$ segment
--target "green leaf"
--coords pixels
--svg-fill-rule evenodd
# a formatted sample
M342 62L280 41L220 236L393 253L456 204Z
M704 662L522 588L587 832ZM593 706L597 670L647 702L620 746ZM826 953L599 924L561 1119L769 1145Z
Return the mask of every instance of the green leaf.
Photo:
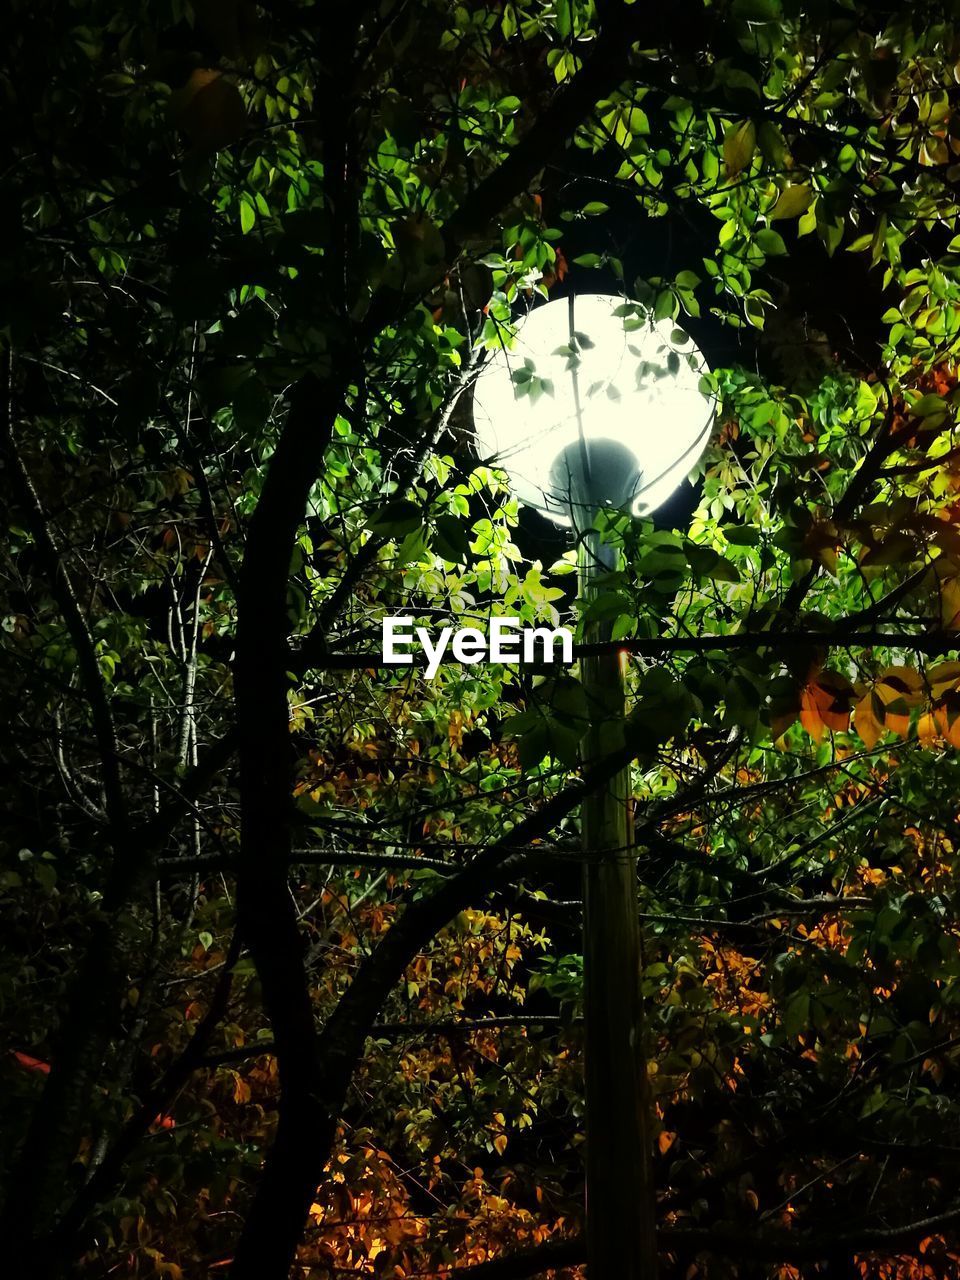
M760 87L755 78L745 71L737 68L732 68L724 71L720 78L725 88L749 93L751 97L759 99L761 95Z
M817 203L817 230L829 256L832 257L842 240L845 228L844 219L829 219L825 216L821 217L821 212L823 208L823 201Z
M731 545L740 546L756 546L760 539L760 532L755 526L745 525L724 525L721 529L727 542Z
M550 754L562 763L571 768L579 762L582 734L558 722L551 720L548 725Z
M687 548L687 555L691 569L696 574L712 581L739 582L741 577L738 569L733 563L710 548L690 543Z
M240 221L242 233L245 234L249 233L255 225L256 217L256 213L253 204L249 202L249 199L245 194L241 201L240 208Z
M409 531L402 540L397 552L396 567L401 568L408 564L423 560L426 554L429 543L429 530L421 525Z
M781 8L779 0L733 0L732 11L737 18L754 22L775 22L781 17Z
M657 321L675 319L679 311L679 300L671 290L664 290L657 297L653 318Z
M772 121L764 119L760 125L757 137L758 146L765 160L774 167L781 168L784 164L788 155L787 148L783 135L779 127Z
M938 395L930 393L920 397L909 405L909 409L912 414L923 417L946 413L947 409L946 402Z
M886 1095L879 1087L875 1087L873 1091L863 1104L860 1113L860 1118L863 1119L868 1117L883 1109L886 1103Z
M801 991L795 995L787 1002L783 1019L782 1028L785 1036L789 1038L795 1038L808 1029L810 1021L810 997L808 993Z
M640 729L651 736L655 742L664 742L678 734L686 725L694 711L695 706L693 697L684 685L663 668L656 668L646 673L640 680L640 696L628 719L631 729Z
M435 548L442 557L452 563L464 563L469 557L469 537L462 521L451 515L441 515L435 519L436 536L434 542Z
M641 109L637 107L632 107L626 115L626 124L631 134L635 137L648 135L650 131L649 121L645 112Z
M770 229L764 229L757 233L754 241L767 257L785 255L787 251L786 245L782 237L777 232Z
M255 375L250 375L237 390L233 397L232 403L235 423L245 432L253 434L262 430L270 415L273 398L261 379Z
M546 720L542 720L517 740L517 749L520 766L524 770L531 769L540 763L550 750L550 731Z
M599 593L592 599L583 611L583 620L600 620L616 618L620 614L630 610L631 602L629 597L624 593L608 590Z
M585 732L589 722L589 713L586 693L580 681L568 674L545 681L537 687L536 692L539 703L548 705L550 717L566 723L572 728L578 728L581 733Z
M375 533L383 537L391 538L404 537L422 523L423 511L416 503L404 499L389 503L374 515L369 522L369 528Z

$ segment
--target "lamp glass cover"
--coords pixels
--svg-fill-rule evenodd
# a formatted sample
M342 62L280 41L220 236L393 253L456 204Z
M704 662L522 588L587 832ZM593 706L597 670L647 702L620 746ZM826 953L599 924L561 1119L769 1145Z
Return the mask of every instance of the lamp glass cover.
M713 396L700 385L708 367L693 341L669 321L654 322L642 306L614 295L580 295L535 306L518 325L512 347L496 349L485 363L474 388L474 427L480 459L507 472L517 498L561 524L570 524L572 508L579 502L625 508L635 515L648 514L669 498L693 467L708 442L715 408Z

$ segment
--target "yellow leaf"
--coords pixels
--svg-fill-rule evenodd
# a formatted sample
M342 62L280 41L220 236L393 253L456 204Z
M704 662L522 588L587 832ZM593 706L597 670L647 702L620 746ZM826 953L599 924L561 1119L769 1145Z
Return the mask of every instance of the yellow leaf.
M916 669L902 666L892 666L885 669L880 676L880 682L896 691L897 695L905 700L908 706L913 707L919 706L924 698L926 690L923 676ZM960 664L955 664L959 672Z
M960 661L946 661L927 669L926 677L934 697L939 698L949 691L954 690L960 682Z
M748 120L730 126L725 135L723 147L724 162L728 176L733 177L743 171L749 164L754 154L756 146L756 128L752 120Z
M945 629L960 629L960 578L950 578L942 583L940 594L940 603L941 623Z
M874 716L885 729L905 738L909 731L911 709L921 705L924 693L922 680L918 673L905 668L891 668L884 672L872 691Z
M508 1139L506 1134L500 1133L494 1139L493 1145L499 1155L503 1155L508 1144Z
M773 209L769 215L769 220L786 219L797 217L808 208L812 200L812 192L809 184L787 186L781 193Z
M224 79L219 71L196 67L183 87L170 96L170 112L175 123L198 149L212 152L238 140L245 131L247 123L246 112L241 95L235 85Z

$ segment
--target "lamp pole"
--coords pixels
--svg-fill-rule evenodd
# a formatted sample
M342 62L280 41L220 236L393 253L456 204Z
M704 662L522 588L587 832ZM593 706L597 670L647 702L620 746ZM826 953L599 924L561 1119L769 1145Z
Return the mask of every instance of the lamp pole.
M651 1139L652 1119L643 1030L637 866L633 835L631 770L628 765L585 799L582 808L586 1138L586 1219L589 1280L656 1280L657 1258ZM586 607L596 598L599 579L620 566L616 548L603 542L594 525L599 508L627 506L641 478L631 451L616 438L590 439L585 430L579 373L581 354L572 295L568 304L568 344L571 393L577 436L556 458L550 479L556 490L567 493L567 513L578 538L579 586ZM587 768L624 747L625 686L620 654L611 650L583 659L580 670L589 720L582 753ZM611 640L610 622L590 619L584 637L591 642Z
M633 840L631 772L629 766L584 801L582 815L584 917L583 922L586 1130L586 1219L589 1280L654 1280L657 1270L655 1199L652 1175L652 1104L646 1066L644 1023L642 1007L640 938L636 851ZM582 659L580 673L590 719L582 750L586 767L623 747L626 695L620 654L613 651ZM579 536L580 595L586 606L597 596L597 579L618 567L619 554L591 528ZM588 643L611 639L610 622L591 620L583 636Z

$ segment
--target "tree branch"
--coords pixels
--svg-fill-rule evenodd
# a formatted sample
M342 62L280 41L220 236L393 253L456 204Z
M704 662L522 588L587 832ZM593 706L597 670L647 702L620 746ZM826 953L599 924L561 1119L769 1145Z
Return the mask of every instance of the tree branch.
M232 1273L234 1280L285 1275L302 1231L313 1187L305 1174L315 1148L329 1148L335 1123L316 1090L320 1067L312 1003L297 915L287 884L291 837L293 755L288 702L290 657L287 600L289 568L298 529L346 390L349 371L322 382L308 374L293 390L287 416L249 527L240 580L235 684L240 758L241 834L237 884L237 922L254 961L276 1044L280 1087L277 1134L258 1191L244 1225Z
M676 653L698 654L745 649L777 652L836 646L877 646L906 649L921 653L940 654L960 650L960 632L938 628L924 633L890 630L878 627L847 627L843 622L830 629L784 633L773 631L752 631L714 635L651 637L573 644L574 659L615 652L654 658ZM382 652L373 651L368 653L329 653L312 663L313 669L323 671L385 669ZM526 671L548 670L553 664L539 662L518 664ZM413 652L411 667L416 668L426 665L426 655ZM441 663L452 663L457 660L448 647L440 659Z
M840 1255L896 1253L899 1247L907 1246L956 1223L960 1218L960 1205L943 1212L896 1227L864 1229L839 1235L805 1235L799 1231L756 1232L748 1229L663 1227L657 1232L660 1249L690 1254L707 1252L734 1259L758 1259L771 1262L817 1261ZM587 1260L585 1240L577 1239L553 1242L474 1265L447 1268L419 1274L435 1280L523 1280L563 1267L576 1266Z

